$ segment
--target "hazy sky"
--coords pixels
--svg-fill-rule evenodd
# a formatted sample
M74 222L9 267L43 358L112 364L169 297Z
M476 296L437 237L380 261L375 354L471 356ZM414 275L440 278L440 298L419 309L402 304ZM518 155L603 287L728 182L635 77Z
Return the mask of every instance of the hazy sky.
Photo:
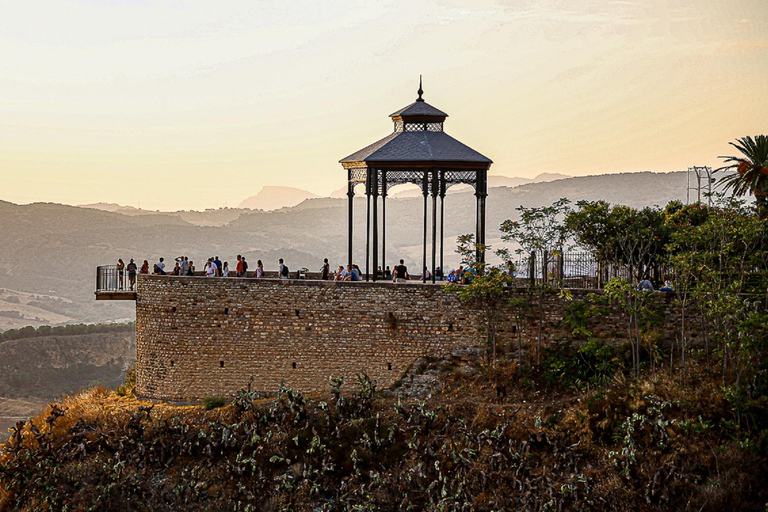
M741 136L768 132L768 0L622 1L591 0L533 1L219 1L0 1L0 199L16 202L50 201L74 204L105 201L157 209L198 209L237 204L266 185L295 186L323 194L345 186L345 173L337 160L392 132L389 114L415 100L419 73L424 75L425 100L449 114L445 131L494 160L492 174L532 177L544 171L578 175L614 172L681 170L693 165L718 165L717 155L733 154L727 142Z

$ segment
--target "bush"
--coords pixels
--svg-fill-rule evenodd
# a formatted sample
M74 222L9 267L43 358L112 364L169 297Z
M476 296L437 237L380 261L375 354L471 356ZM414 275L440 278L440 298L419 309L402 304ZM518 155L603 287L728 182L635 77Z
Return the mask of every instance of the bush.
M208 396L203 399L203 405L206 410L210 410L221 407L227 404L227 400L223 396L217 395L212 396Z

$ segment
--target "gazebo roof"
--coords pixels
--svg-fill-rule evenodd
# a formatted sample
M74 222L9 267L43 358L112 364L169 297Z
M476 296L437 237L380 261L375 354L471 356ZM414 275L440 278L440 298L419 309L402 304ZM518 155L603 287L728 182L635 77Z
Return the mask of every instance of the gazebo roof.
M420 167L442 164L457 167L463 164L473 168L488 168L493 161L478 152L446 134L443 130L443 122L448 115L424 101L423 92L420 81L417 101L389 115L395 123L395 131L386 137L340 160L343 166L349 168L367 167L369 163L388 164L395 166L403 166L410 164Z
M397 117L420 116L438 117L445 118L449 115L426 103L422 98L413 103L397 111L389 116L393 118Z
M407 162L432 163L442 162L484 164L490 165L493 161L443 132L417 131L409 132L395 132L384 138L340 160L341 164L350 164L355 162L366 163L389 162L403 163Z

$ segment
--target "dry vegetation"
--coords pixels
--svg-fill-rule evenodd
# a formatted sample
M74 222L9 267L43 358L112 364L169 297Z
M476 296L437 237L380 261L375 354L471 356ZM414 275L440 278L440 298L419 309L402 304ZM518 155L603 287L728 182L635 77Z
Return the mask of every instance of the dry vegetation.
M706 368L690 369L685 383L662 372L632 382L619 373L600 389L568 389L531 370L518 372L514 363L499 368L508 384L506 397L478 362L479 373L471 377L442 360L423 365L424 372L440 369L439 392L428 398L403 398L391 392L378 393L363 375L354 383L332 382L329 396L307 397L292 389L281 389L276 398L263 399L245 389L227 406L206 411L202 406L176 406L142 401L98 387L51 404L36 419L14 431L0 458L0 510L118 510L144 508L159 510L720 510L766 510L766 441L741 424Z

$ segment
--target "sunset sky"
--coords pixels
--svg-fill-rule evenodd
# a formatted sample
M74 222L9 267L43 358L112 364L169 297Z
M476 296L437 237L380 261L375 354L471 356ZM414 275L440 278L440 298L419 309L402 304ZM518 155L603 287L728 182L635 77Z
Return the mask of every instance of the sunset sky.
M491 174L531 177L546 171L577 175L617 172L682 170L693 165L718 165L718 155L732 154L728 140L768 132L768 0L622 1L591 0L533 1L223 1L68 1L0 0L0 199L20 203L43 201L79 204L103 201L166 210L235 206L265 185L294 186L324 195L345 185L345 174L337 160L392 132L389 114L415 100L419 74L424 76L425 101L448 113L445 131L494 160Z

